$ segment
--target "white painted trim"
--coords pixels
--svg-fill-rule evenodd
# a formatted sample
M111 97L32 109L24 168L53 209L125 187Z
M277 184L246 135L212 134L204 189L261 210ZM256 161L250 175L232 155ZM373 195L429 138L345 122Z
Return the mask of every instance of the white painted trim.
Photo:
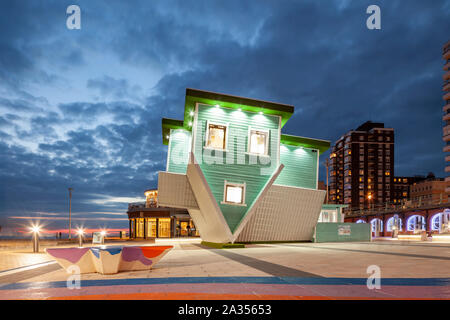
M278 186L282 187L298 189L309 190L314 190L324 192L326 193L326 190L322 190L311 188L302 187L287 185L277 184L273 184L274 186Z
M247 153L251 155L260 156L266 156L270 157L269 153L270 135L270 130L266 129L260 129L249 126L248 128L247 145ZM261 132L265 133L266 134L265 153L263 154L254 153L250 152L251 134L252 131Z
M280 154L281 138L281 124L282 118L283 117L279 116L279 120L278 135L278 141L277 158L277 166L281 165L280 164Z
M286 136L296 137L308 139L320 141L326 142L330 142L330 140L326 140L314 138L312 138L301 136L297 136L286 134L282 134Z
M253 153L248 152L244 152L244 154L251 156L255 156L265 158L271 158L271 156L269 155L264 155Z
M316 150L317 154L317 164L316 179L315 178L316 182L316 189L315 187L316 191L318 189L319 173L319 167L320 163L319 161L320 155L320 151L318 149L314 149L312 150Z
M263 116L268 117L278 117L282 118L279 115L267 114L263 112ZM259 114L260 111L256 111L244 110L241 109L242 112L246 112L250 113ZM216 105L212 105L204 103L197 103L199 104L210 107L216 107ZM219 107L225 109L236 110L237 112L237 109L228 107L226 106L221 106ZM264 109L262 106L261 109ZM245 106L244 104L243 106Z
M222 204L234 205L243 206L247 206L245 201L246 199L246 183L235 183L224 180L224 184L223 199ZM237 187L241 187L243 189L242 192L242 203L238 203L230 202L226 201L226 190L227 186Z
M203 146L203 149L217 151L225 152L225 153L230 151L227 149L222 149L210 147Z
M170 129L169 132L169 136L168 149L166 163L166 172L170 172L168 171L169 167L169 157L171 149L171 142L172 130L174 129Z
M228 142L229 126L230 128L229 123L223 123L207 120L206 123L206 131L205 136L204 147L215 150L227 151L228 147ZM224 126L226 127L225 134L225 147L224 149L211 147L207 146L208 139L209 133L209 126L210 124L220 126Z
M195 151L195 147L197 131L198 115L198 103L195 104L194 118L192 130L191 129L192 135L191 148L191 152L193 152Z

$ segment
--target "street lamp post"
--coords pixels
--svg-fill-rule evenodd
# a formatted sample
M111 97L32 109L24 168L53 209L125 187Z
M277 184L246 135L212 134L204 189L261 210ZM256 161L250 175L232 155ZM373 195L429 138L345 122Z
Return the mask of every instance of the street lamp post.
M83 245L83 238L84 230L82 229L78 229L77 234L78 232L79 240L79 247L82 247Z
M329 172L329 161L327 157L325 164L326 166L326 204L328 204L329 197L328 193L329 195L329 184L328 180Z
M101 232L102 240L101 238L102 242L102 245L104 245L105 241L106 232L107 231L103 230Z
M36 225L31 228L31 230L33 234L32 240L33 246L33 251L34 253L38 253L39 251L39 235L40 227Z
M70 187L68 188L69 192L69 241L71 238L71 204L72 192L73 188Z
M368 196L368 204L369 210L372 208L370 208L372 196L370 193Z

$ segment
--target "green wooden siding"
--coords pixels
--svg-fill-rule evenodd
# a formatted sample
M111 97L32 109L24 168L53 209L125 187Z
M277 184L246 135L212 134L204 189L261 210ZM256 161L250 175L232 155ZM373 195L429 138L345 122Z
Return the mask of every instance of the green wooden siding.
M317 178L317 159L319 155L316 150L288 145L280 145L280 162L286 166L275 181L275 184L287 186L291 186L316 189Z
M194 154L230 229L233 233L277 168L279 136L279 117L231 109L199 104L195 133L195 139ZM247 155L248 134L249 126L253 129L269 130L269 147L270 163L262 163L258 160L254 161L254 156ZM228 124L228 151L222 153L216 151L204 150L206 135L206 126L208 120L215 123ZM233 183L246 183L245 202L247 206L242 206L222 204L224 193L224 180ZM216 163L211 163L215 156L217 160Z
M169 153L167 170L168 172L185 174L186 173L191 143L191 132L183 129L171 129L170 132L169 146L168 153Z
M315 237L314 242L339 242L362 241L370 241L371 235L370 224L364 223L317 223L315 233ZM350 234L341 235L338 231L340 227L344 227L349 228Z

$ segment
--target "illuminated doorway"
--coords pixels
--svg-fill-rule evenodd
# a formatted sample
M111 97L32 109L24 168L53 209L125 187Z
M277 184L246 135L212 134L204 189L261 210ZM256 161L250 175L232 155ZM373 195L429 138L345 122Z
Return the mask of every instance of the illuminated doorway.
M170 231L171 219L169 218L159 218L158 225L158 237L170 237Z
M149 237L156 238L157 236L157 223L156 218L148 218L147 221L147 236Z
M188 231L187 226L188 226L188 222L184 221L180 223L180 235L182 236L186 236L188 235Z
M139 238L143 238L144 236L144 220L143 218L140 218L136 219L136 237Z

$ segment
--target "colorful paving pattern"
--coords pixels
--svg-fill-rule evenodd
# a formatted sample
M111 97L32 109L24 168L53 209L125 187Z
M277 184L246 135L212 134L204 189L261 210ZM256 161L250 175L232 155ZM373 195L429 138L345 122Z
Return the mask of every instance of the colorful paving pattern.
M169 300L278 300L360 299L443 299L450 300L450 278L390 278L382 279L380 289L369 290L366 285L367 278L309 278L287 277L174 277L172 278L146 278L95 280L81 280L81 289L68 289L66 281L44 282L26 282L0 285L0 299L4 300L15 299L37 299L112 300L116 299L125 300L143 300L147 299L156 300L160 299Z

